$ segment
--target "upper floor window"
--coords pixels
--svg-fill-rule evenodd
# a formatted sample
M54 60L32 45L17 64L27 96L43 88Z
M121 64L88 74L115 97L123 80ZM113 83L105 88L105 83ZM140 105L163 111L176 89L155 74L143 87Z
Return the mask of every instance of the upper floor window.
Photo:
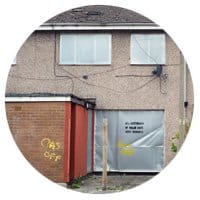
M165 35L163 34L132 34L131 37L131 64L165 64L165 48L166 50L165 43Z
M98 65L111 64L111 34L61 34L60 37L60 64L73 65Z

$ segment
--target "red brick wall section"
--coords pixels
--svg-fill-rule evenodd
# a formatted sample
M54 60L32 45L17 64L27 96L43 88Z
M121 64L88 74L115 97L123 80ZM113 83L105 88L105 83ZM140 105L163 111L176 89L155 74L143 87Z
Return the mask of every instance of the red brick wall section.
M6 109L8 121L11 131L16 142L19 148L28 161L40 172L45 176L55 182L63 182L64 174L63 176L64 166L64 140L65 118L65 106L64 102L33 102L23 103L6 103Z

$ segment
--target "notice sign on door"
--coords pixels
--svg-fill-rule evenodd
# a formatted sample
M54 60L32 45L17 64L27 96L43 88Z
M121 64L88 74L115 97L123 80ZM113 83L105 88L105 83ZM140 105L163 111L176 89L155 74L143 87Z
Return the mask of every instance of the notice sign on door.
M131 133L135 134L139 133L142 134L144 130L144 122L125 122L125 133L129 134L133 134Z

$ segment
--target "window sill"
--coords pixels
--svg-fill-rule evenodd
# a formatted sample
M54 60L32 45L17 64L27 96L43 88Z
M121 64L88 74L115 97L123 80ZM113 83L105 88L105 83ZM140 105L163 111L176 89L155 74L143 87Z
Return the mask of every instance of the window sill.
M130 66L134 66L143 67L153 67L159 65L165 66L167 64L130 64Z
M102 67L106 66L104 67L111 66L111 64L58 64L58 66L66 67L64 66L69 67L95 67L93 66L98 67Z

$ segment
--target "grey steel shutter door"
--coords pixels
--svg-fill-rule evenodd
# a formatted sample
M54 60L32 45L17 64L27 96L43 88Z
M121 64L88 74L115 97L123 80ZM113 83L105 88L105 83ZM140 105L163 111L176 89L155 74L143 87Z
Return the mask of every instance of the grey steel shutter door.
M92 160L91 162L92 156L92 110L88 110L88 130L87 145L87 173L91 172L92 170Z
M102 171L102 123L104 117L108 119L108 171L131 172L159 172L163 168L164 132L164 111L125 111L103 110L96 110L95 135L95 150L94 171Z

